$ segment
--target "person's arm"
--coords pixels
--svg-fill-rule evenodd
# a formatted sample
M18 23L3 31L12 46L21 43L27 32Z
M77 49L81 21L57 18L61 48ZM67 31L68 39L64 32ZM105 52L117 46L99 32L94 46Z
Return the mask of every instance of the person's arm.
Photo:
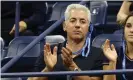
M116 70L116 62L114 62L110 61L109 64L110 65L105 65L103 66L103 70ZM104 79L102 80L116 80L116 75L104 75Z
M124 22L124 21L130 12L129 10L130 6L132 3L128 1L125 0L122 4L122 6L121 6L119 11L117 15L117 21L119 24L123 24Z
M54 67L57 62L57 47L55 46L53 50L53 55L51 52L50 44L46 43L46 45L44 45L44 51L42 53L38 58L35 65L34 71L37 72L39 71L44 72L51 72L52 71ZM28 80L48 80L48 77L29 77Z
M129 14L129 10L130 6L132 3L128 1L124 0L124 2L123 2L118 14L120 13Z
M114 45L112 44L110 48L110 41L107 39L104 44L102 48L103 50L103 52L105 56L109 61L109 64L108 65L104 65L103 68L103 70L115 70L116 69L117 59L117 53ZM113 75L104 75L104 79L102 80L116 80L116 75L115 74Z
M72 76L73 80L101 80L101 78L100 77L96 77L84 76ZM79 68L78 67L74 62L74 65L70 67L69 68L70 71L74 71L74 69L78 69L77 71L81 71L81 69Z

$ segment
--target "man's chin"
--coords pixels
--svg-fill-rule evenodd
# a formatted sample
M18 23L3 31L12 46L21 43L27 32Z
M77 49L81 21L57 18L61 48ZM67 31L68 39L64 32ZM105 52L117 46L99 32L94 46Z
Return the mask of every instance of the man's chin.
M73 39L78 40L82 40L84 38L81 36L73 36Z
M83 37L80 35L74 35L73 37L76 39L81 39Z

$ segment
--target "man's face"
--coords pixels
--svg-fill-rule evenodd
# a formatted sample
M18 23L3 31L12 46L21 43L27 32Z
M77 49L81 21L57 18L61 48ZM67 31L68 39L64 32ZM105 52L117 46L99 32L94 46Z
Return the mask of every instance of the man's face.
M125 37L125 39L129 42L133 43L133 16L129 17L129 18L126 23L124 31Z
M88 31L89 25L88 16L86 12L80 9L72 9L70 12L70 16L68 20L66 21L65 21L63 29L65 29L63 30L67 32L67 37L68 37L72 39L84 39L86 36Z

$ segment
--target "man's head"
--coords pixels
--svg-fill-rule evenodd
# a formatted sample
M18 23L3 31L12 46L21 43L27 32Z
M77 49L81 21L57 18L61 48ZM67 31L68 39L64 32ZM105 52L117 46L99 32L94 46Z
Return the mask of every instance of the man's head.
M132 13L127 17L124 27L124 36L127 42L133 43L133 13Z
M91 17L90 12L88 8L82 5L78 4L72 4L68 6L65 12L65 21L63 25L63 30L67 32L67 38L76 39L81 39L79 40L86 38L86 36L88 32L89 26L91 19Z

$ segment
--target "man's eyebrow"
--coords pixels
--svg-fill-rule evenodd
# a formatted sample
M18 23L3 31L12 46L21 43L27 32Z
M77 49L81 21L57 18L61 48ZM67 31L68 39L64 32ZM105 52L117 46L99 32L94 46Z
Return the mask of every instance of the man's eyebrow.
M72 19L77 19L73 17L71 19L70 17L70 21Z
M82 20L87 21L87 19L81 18L79 19ZM75 19L73 20L77 19L73 17L69 19L72 20Z
M79 20L87 20L83 18L82 18Z
M87 21L87 19L81 18L80 19L80 20L84 20Z

